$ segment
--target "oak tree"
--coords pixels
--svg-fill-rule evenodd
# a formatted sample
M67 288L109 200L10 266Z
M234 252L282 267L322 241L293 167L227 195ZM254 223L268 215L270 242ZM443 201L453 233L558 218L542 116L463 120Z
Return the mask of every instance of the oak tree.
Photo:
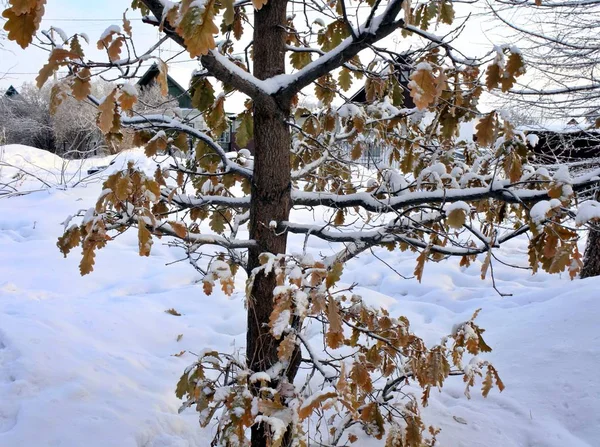
M155 239L165 237L184 250L192 265L203 274L203 292L209 296L217 285L231 295L236 275L246 275L247 340L245 357L204 349L177 382L177 395L198 411L201 425L215 424L215 445L301 446L318 439L329 446L356 442L356 427L391 446L434 445L437 429L425 425L419 410L451 374L463 376L467 395L480 376L483 396L503 384L494 366L477 355L490 351L473 316L431 348L412 332L407 319L367 305L352 289L338 287L346 262L379 248L414 252L416 262L414 274L420 280L426 277L427 263L458 256L462 267L481 259L481 278L491 277L498 248L510 240L530 232L529 261L531 268L576 276L582 265L575 232L564 223L573 216L573 193L597 182L600 170L573 177L566 171L537 170L528 165L526 139L500 112L487 113L476 127L477 144L458 140L460 124L478 117L477 103L484 89L509 90L526 68L521 53L511 46L496 46L479 58L469 58L453 46L455 12L452 0L351 2L346 0L133 0L132 7L142 13L143 21L180 45L200 66L190 84L190 93L208 128L201 131L177 113L139 113L132 83L144 62L154 58L160 71L158 81L166 95L168 66L155 51L160 42L143 52L136 48L127 16L100 35L96 45L106 52L105 61L93 61L85 56L84 34L39 37L48 46L49 57L37 80L41 86L62 66L70 73L51 87L55 104L72 95L97 106L97 124L108 140L121 138L123 127L136 130L136 141L148 155L164 161L150 174L132 164L106 178L100 198L79 222L69 224L57 244L65 256L78 247L82 250L81 275L92 272L96 253L123 231L137 231L140 256L149 256ZM43 16L45 0L12 0L4 15L9 38L26 48L31 42ZM225 111L234 91L246 96L244 107L236 118L242 147L253 141L254 149L228 153L216 142L230 123ZM289 253L287 244L290 233L328 241L339 250L325 256L309 252ZM91 76L113 69L122 83L103 98L85 95ZM375 143L386 155L369 171L356 162ZM296 208L313 209L320 217L310 225L294 222ZM347 98L350 90L364 85L366 102L356 103ZM317 346L306 334L309 327L322 328L323 342ZM388 48L392 35L405 43L402 54ZM306 94L318 97L317 108L302 107ZM582 213L582 224L599 216Z

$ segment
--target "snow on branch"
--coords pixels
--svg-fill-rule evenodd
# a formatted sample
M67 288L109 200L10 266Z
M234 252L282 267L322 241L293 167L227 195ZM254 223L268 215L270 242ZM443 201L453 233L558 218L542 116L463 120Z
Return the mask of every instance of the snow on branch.
M170 197L170 192L165 190L161 193L164 198L172 201L181 210L193 208L200 208L211 205L218 206L224 206L233 208L248 209L250 206L250 196L238 197L232 197L212 195L207 195L193 196L185 194L176 194Z
M343 195L324 192L311 192L292 190L292 198L295 205L308 206L325 206L335 208L361 207L368 211L377 212L386 212L398 210L404 207L426 204L481 200L489 198L497 199L507 203L514 203L531 202L550 199L549 190L535 190L518 188L508 180L497 180L489 187L477 187L458 189L443 189L432 191L416 191L397 197L391 197L380 199L369 193L365 192ZM572 186L574 191L581 190L600 182L600 168L573 179Z
M200 140L204 142L220 158L227 172L234 172L248 178L252 178L252 171L236 163L229 158L223 148L205 133L183 123L176 119L166 115L141 115L139 116L122 118L122 124L126 126L151 126L155 128L168 129L177 130Z
M508 231L496 239L492 246L487 240L483 240L483 245L477 246L466 246L459 244L454 241L448 241L455 245L450 247L431 244L415 238L393 233L394 229L393 225L389 225L373 233L379 233L367 235L370 237L360 237L353 240L349 239L347 245L341 250L325 259L325 265L331 265L338 263L344 263L365 251L377 245L392 242L403 242L413 247L433 253L438 253L445 256L471 256L489 252L492 248L496 248L500 246L504 243L529 231L530 225L524 225L513 231ZM310 231L310 233L305 233L333 242L343 242L344 237L341 233L337 235L330 232L324 236L321 231ZM477 236L479 231L465 224L464 227ZM290 232L296 232L297 229L295 229ZM481 239L481 234L477 237Z
M316 60L310 63L296 73L279 75L269 79L273 84L274 92L279 97L285 99L289 98L317 79L347 62L364 49L382 39L404 25L404 20L395 20L402 7L404 0L391 0L382 14L372 19L369 24L365 23L358 29L353 29L355 37L348 37L339 45Z
M165 234L199 246L206 245L216 245L230 250L233 249L243 249L256 246L256 241L249 239L242 240L240 239L232 239L222 236L211 234L211 235L191 233L189 232L182 238L179 231L173 228L171 224L167 222L162 222L153 229Z
M212 49L207 55L201 56L200 60L205 69L214 77L244 93L252 98L259 96L266 96L264 90L265 86L256 78L249 73L245 72L216 51ZM179 35L168 24L163 22L162 19L165 7L160 0L142 0L145 6L149 8L156 18L156 20L149 19L144 22L159 26L162 22L163 30L167 36L186 49L184 39Z
M479 254L490 250L488 245L480 247L452 246L442 246L426 243L428 242L412 237L405 236L409 229L401 226L390 225L375 231L360 231L338 232L326 230L321 226L315 225L303 225L284 222L280 228L296 234L308 234L329 242L346 243L356 244L358 246L364 247L361 251L375 245L393 242L402 242L414 247L422 249L428 249L432 252L450 256L469 256Z

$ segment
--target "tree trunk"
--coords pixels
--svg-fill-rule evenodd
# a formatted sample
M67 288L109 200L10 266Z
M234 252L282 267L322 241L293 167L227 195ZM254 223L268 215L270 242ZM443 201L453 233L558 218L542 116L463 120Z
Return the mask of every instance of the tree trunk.
M286 123L290 110L290 104L279 104L271 97L256 99L254 103L254 130L255 150L249 230L251 239L255 240L258 246L249 250L248 271L260 265L259 255L264 252L279 254L286 253L287 234L276 235L269 226L270 222L288 220L291 206L290 149L291 143L290 130ZM273 290L276 284L275 274L266 275L259 274L255 279L248 301L247 354L248 367L254 371L265 371L278 362L277 349L279 342L273 338L269 332L268 322L273 308ZM254 14L254 76L260 79L265 79L285 72L285 26L287 0L271 0ZM267 445L268 429L264 425L252 427L251 442L252 447L263 447Z
M581 273L581 278L586 278L600 275L600 230L590 229L589 232L584 257L584 264ZM595 200L600 200L600 190L595 193Z

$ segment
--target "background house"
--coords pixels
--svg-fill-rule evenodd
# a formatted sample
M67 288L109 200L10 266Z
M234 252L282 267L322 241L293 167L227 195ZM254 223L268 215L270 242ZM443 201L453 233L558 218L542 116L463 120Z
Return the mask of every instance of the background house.
M410 81L410 67L411 62L408 56L400 54L394 57L394 70L393 74L396 78L403 90L404 106L406 108L414 108L415 105L409 93L408 84ZM350 97L350 102L362 104L366 104L367 102L366 86L361 87L355 94Z
M9 87L4 94L5 97L7 98L11 98L15 97L19 95L19 92L15 89L13 85L10 85Z
M414 108L415 106L412 98L409 93L408 83L410 82L410 73L411 61L407 55L401 54L394 57L394 69L393 76L395 76L402 90L403 100L403 107L408 108ZM388 160L384 160L387 150L379 141L371 138L366 141L367 149L363 154L355 163L364 165L369 168L381 162L388 162ZM349 102L361 104L368 104L366 86L366 84L350 97Z
M200 112L192 106L192 99L188 89L184 88L167 74L168 93L180 110L181 115L188 121L190 125L200 130L206 129L206 124ZM236 119L236 115L231 113L227 113L230 125L228 129L216 141L228 152L242 149L236 144L235 131L239 125ZM142 93L155 86L159 72L158 66L154 63L142 76L136 84ZM254 141L248 143L247 147L252 153L254 148Z
M593 161L597 162L600 157L600 130L587 125L580 125L576 120L572 120L566 125L559 124L549 125L532 125L519 127L527 134L535 134L537 137L537 144L529 146L536 162L542 164L571 163L578 162Z

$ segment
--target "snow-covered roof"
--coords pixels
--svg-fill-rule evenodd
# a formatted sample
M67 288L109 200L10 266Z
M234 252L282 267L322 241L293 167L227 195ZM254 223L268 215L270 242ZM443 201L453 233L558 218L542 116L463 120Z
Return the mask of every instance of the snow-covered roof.
M587 123L579 124L554 122L556 123L538 124L526 125L518 126L518 130L525 132L542 132L565 133L586 132L597 133L600 131L592 127Z

